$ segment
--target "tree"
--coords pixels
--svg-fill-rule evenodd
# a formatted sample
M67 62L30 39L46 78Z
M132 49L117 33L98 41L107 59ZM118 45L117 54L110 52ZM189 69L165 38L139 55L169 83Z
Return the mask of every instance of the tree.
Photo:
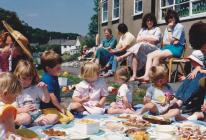
M85 43L88 47L96 45L95 44L95 37L98 32L98 0L93 0L94 4L94 8L92 9L96 12L95 13L91 18L91 21L88 28L89 30L88 36L87 37L87 41L85 41Z

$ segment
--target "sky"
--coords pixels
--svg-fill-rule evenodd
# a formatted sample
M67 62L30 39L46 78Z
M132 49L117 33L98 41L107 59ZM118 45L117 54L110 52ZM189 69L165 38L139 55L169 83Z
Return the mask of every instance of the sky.
M0 7L4 9L16 12L19 18L27 23L34 28L47 29L45 30L52 31L56 31L64 33L78 33L82 35L86 35L88 32L88 24L89 26L91 16L95 13L94 12L93 10L94 4L93 0L0 0Z

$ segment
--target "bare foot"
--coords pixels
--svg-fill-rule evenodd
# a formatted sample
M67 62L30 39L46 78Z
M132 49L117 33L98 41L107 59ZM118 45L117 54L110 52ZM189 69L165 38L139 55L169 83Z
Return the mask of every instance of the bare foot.
M129 81L136 81L137 79L137 77L136 76L132 76Z
M149 77L143 76L141 77L139 77L136 79L142 83L148 83L149 81Z

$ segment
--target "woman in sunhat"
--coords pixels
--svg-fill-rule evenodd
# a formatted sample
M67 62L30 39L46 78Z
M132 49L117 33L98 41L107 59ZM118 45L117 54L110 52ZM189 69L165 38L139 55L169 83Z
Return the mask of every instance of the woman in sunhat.
M4 21L2 21L3 25L4 26L6 31L9 33L5 40L5 44L4 48L6 48L11 51L9 51L9 57L7 56L4 57L8 57L7 66L4 67L3 71L14 71L15 68L18 62L23 59L23 60L27 60L32 61L32 56L29 50L28 49L28 43L29 43L27 38L18 31L14 30L9 24Z

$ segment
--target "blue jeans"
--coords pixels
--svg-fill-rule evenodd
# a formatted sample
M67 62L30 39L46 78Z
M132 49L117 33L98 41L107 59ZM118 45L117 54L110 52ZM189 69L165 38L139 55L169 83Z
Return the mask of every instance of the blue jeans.
M202 77L206 77L206 74L198 73L195 78L191 80L187 79L183 81L183 82L180 86L176 92L175 96L177 96L175 97L181 100L185 103L196 94L199 94L200 90L199 81Z
M122 52L120 52L115 54L111 56L107 64L108 65L110 66L111 64L112 67L111 71L114 73L116 71L118 64L117 59L116 61L117 56L120 56L126 53L126 51Z

